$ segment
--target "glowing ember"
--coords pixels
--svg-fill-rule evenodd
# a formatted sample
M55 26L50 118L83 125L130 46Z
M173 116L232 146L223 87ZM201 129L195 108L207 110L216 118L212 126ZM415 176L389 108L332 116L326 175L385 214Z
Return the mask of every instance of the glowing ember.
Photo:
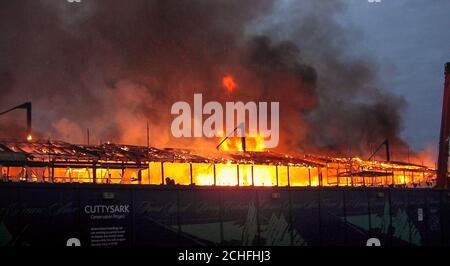
M223 77L222 82L223 86L229 91L234 91L237 87L237 85L234 79L231 75L227 75Z

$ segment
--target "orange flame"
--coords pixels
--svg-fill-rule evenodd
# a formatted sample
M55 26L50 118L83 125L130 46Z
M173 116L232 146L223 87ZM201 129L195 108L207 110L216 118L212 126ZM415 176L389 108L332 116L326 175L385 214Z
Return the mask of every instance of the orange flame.
M234 79L231 75L227 75L223 77L222 82L223 86L229 91L233 91L237 88L237 84Z
M265 149L263 141L263 137L258 135L259 136L253 137L246 137L245 140L245 147L246 151L264 151ZM221 145L221 149L225 151L243 151L243 139L239 137L235 137L233 138L229 138Z

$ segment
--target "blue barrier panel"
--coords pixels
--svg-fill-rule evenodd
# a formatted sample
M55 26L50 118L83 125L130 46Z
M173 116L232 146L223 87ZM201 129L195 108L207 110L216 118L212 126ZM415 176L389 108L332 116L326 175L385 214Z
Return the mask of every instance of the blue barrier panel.
M221 202L223 222L223 245L241 245L243 246L256 245L260 242L259 236L257 214L257 203L254 189L250 188L232 188L228 189L220 189L221 197Z
M326 189L320 191L320 229L321 245L345 245L345 226L346 228L345 216L343 200L343 190L330 190Z
M427 223L428 215L426 210L425 197L425 191L416 191L410 190L408 193L408 214L410 222L411 230L411 244L414 245L420 245L420 246L425 244L425 240L428 236L427 235L427 230L428 228Z
M78 190L64 187L56 187L52 189L47 187L35 186L37 187L20 187L20 195L21 211L19 217L20 232L18 232L16 245L28 246L65 246L68 239L73 238L80 239L79 223Z
M148 246L207 245L264 245L271 246L282 245L309 246L326 245L364 245L368 238L378 238L383 246L396 245L450 245L450 194L447 190L350 188L239 188L231 187L209 188L190 187L93 185L85 184L55 184L5 183L0 185L0 245L37 246L65 246L69 239L84 246L144 245Z
M364 246L370 237L369 232L369 225L368 194L366 190L344 190L345 218L345 225L346 223L345 232L345 241L347 245Z
M133 190L133 197L134 221L134 244L137 245L162 246L173 246L184 243L179 239L178 210L178 202L177 190L154 189L149 189Z
M378 190L374 189L368 191L369 214L369 236L372 238L376 238L380 240L382 246L387 246L391 244L389 234L390 225L391 221L390 213L389 196L389 190L383 189Z
M0 246L9 246L17 244L20 239L21 230L22 228L18 225L20 224L19 217L21 210L19 199L19 192L17 187L11 187L13 186L5 187L1 186L0 189Z
M179 191L179 209L180 237L191 240L194 244L201 245L218 245L222 243L220 211L219 198L220 194L216 191L212 190L197 189L193 190L188 189Z
M291 191L291 197L293 232L292 230L293 238L293 245L298 246L316 246L320 245L320 235L319 202L319 191L315 189L300 189Z
M258 211L259 215L260 233L261 245L272 246L288 246L292 244L298 244L302 241L295 228L291 231L292 219L289 208L289 192L284 189L264 189L257 192L259 206ZM297 191L292 191L292 193L297 195L301 193Z
M426 226L427 227L426 232L426 237L424 243L424 245L430 246L443 245L444 243L441 220L442 219L441 206L441 202L440 191L425 191L425 198L426 204L425 208Z
M408 192L405 190L390 190L391 215L391 219L392 223L389 229L389 241L391 245L396 246L405 246L410 245L414 235L414 232L412 232L411 222L408 213Z
M443 237L444 245L446 246L450 246L450 192L443 190L445 191L441 191L441 195L442 213L442 219L441 221L443 233Z

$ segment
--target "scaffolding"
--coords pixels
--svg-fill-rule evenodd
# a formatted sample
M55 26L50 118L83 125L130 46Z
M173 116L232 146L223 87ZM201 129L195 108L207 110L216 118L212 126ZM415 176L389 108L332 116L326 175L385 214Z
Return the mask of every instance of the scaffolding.
M433 187L436 181L436 170L429 167L402 162L384 161L365 161L358 158L334 158L309 155L295 156L266 151L262 152L223 152L221 156L209 157L196 154L191 150L166 148L162 149L151 147L106 143L98 145L77 145L59 141L35 141L31 142L12 140L0 140L0 180L4 182L94 183L101 184L179 185L200 186L246 186L315 187L319 186L372 187Z

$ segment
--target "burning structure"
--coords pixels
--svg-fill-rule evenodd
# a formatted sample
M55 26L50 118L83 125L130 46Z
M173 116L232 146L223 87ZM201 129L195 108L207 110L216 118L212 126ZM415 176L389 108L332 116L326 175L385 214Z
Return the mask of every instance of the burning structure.
M97 145L76 145L63 142L51 141L24 142L0 140L1 177L2 181L15 181L69 183L133 184L219 186L282 186L290 187L343 186L354 187L358 186L383 187L430 187L436 183L436 171L426 166L390 161L366 161L359 158L343 158L321 157L309 155L293 156L267 151L223 152L220 157L205 157L187 150L175 149L159 149L151 147L119 145L108 143Z
M173 179L175 184L185 185L326 186L431 186L436 183L436 171L415 161L413 165L406 159L410 149L400 136L402 126L400 114L405 103L404 99L380 88L375 63L368 57L350 56L351 44L356 42L351 28L343 27L335 17L347 7L344 1L322 2L312 1L285 8L282 3L267 0L244 4L240 1L229 1L180 3L176 1L140 1L125 7L123 1L112 1L107 6L95 1L78 5L9 2L7 15L2 17L8 26L5 35L10 37L5 44L5 70L0 78L0 85L4 91L0 103L5 106L28 95L33 101L33 108L47 112L35 114L34 142L0 141L2 179L18 181L166 184L165 178ZM230 152L241 146L224 142L225 151L214 156L178 149L159 149L140 146L106 144L96 145L75 145L67 143L83 143L85 128L92 128L91 143L101 143L106 139L119 143L144 144L145 119L151 121L152 144L157 147L197 147L197 140L175 138L169 134L170 105L181 99L190 99L194 93L203 93L206 99L223 103L231 100L248 101L276 101L280 103L280 153L264 151ZM375 147L387 138L398 157L384 161L359 159L369 157ZM9 117L2 121L0 137L10 137L23 131L16 119ZM446 176L445 146L439 163L441 176ZM36 63L50 59L44 67L36 67ZM38 139L62 139L67 142L42 141ZM291 155L291 151L303 151L301 155ZM18 39L15 32L22 32Z

